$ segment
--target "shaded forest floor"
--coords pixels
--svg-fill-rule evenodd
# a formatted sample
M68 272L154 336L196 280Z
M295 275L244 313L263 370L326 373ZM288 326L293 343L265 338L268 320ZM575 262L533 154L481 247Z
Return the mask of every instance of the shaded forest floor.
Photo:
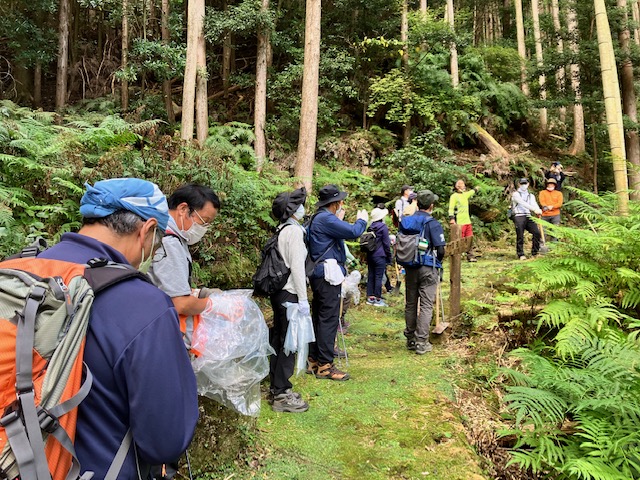
M504 353L527 340L526 302L511 285L510 271L517 262L511 245L498 241L498 245L484 246L482 258L476 263L463 262L462 273L463 314L440 336L432 335L433 351L422 356L406 350L403 329L404 292L397 296L386 295L389 308L378 308L361 303L347 312L347 320L352 323L346 338L350 366L342 365L353 377L348 382L329 382L304 374L291 378L295 388L311 406L302 414L273 413L265 400L258 421L253 451L246 463L205 478L317 479L416 479L467 480L528 478L513 467L506 468L507 454L495 432L501 427L499 401L500 391L491 381L504 361ZM448 273L442 283L446 312L448 308Z

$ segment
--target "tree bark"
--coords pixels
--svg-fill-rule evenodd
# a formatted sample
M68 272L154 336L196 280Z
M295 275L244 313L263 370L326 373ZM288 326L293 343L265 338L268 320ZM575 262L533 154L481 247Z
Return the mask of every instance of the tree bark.
M623 111L635 125L637 122L637 103L634 88L634 79L633 66L630 55L630 33L628 23L627 4L626 0L617 0L617 5L621 10L623 18L622 27L619 32L618 36L622 51L621 82ZM631 166L628 173L629 177L630 197L633 200L640 200L640 138L635 128L629 128L625 133L626 154Z
M455 89L458 85L459 81L458 60L456 43L454 41L450 47L450 64L452 83L452 85ZM452 31L455 31L455 27L454 10L453 0L447 0L447 5L448 19L449 25Z
M312 180L316 146L317 128L319 73L321 29L321 0L306 0L304 60L300 125L297 159L294 174L300 184L304 185L309 192L312 188Z
M69 26L70 0L60 0L59 25L59 32L58 53L56 79L56 93L55 107L58 112L66 105L67 91L68 66L69 44Z
M560 19L558 0L552 0L551 5L552 18L553 18L554 31L556 38L556 51L562 56L564 53L564 45L562 35L562 29ZM556 71L556 82L558 93L561 94L565 91L566 77L565 67L563 66ZM566 119L566 107L560 107L559 112L559 119L561 123L565 123Z
M634 23L634 40L636 44L640 46L640 29L637 27L640 23L640 8L638 4L638 0L632 0L631 3L632 18Z
M269 47L269 41L270 33L267 28L261 28L258 32L255 91L254 120L254 127L255 139L254 148L257 161L257 170L261 171L267 158L266 135L265 131L266 123L267 97L267 66ZM264 13L268 12L269 4L269 0L262 0L261 11Z
M408 0L402 0L401 23L401 41L403 46L402 61L403 69L406 76L408 73L409 60L408 53ZM403 144L408 145L411 138L411 120L408 118L403 127ZM402 101L406 103L409 101L407 97L405 97Z
M427 12L427 0L420 0L420 11L422 14L426 14Z
M167 119L169 124L172 125L175 123L175 113L173 107L171 84L171 79L167 79L163 81L162 90L165 107L167 114ZM161 33L162 43L166 45L170 42L169 17L170 9L169 0L162 0L161 9Z
M42 93L42 65L39 59L34 66L33 93L33 105L36 109L41 107Z
M206 45L203 28L201 29L198 38L197 67L196 94L196 103L195 107L196 113L196 135L199 145L202 147L208 136L208 110L207 87Z
M604 0L594 0L594 6L601 68L603 91L613 167L615 187L618 198L618 213L623 216L628 216L628 203L629 199L624 141L623 121L619 85L612 39Z
M574 130L572 143L569 149L569 155L579 155L585 152L585 139L584 114L581 100L580 69L578 63L571 63L570 68L572 89L574 93L573 120L573 128ZM570 0L567 9L567 20L570 39L570 49L573 58L577 58L579 53L578 41L579 37L577 18L575 7L575 0Z
M189 0L188 5L187 46L186 60L183 89L182 118L181 138L184 140L192 140L194 131L194 117L198 55L199 38L203 29L204 9L205 4L204 0Z
M539 16L539 0L531 0L533 24L536 55L537 65L539 70L542 70L543 66L543 52ZM542 132L547 132L548 128L547 111L546 107L541 108L539 113L540 117L540 127ZM539 74L540 96L541 100L545 101L547 97L546 92L546 76L543 74Z
M129 42L128 21L128 0L122 0L122 41L121 45L122 49L121 58L121 67L123 71L126 70L128 63L128 46ZM127 112L129 103L128 82L127 78L123 78L121 85L121 107L123 112Z
M483 128L478 124L473 121L470 125L473 131L474 130L480 141L489 151L490 155L501 158L508 159L509 157L509 153Z
M524 94L527 96L529 95L529 87L527 81L527 74L526 65L527 61L526 56L526 50L525 39L524 24L522 4L522 0L515 0L516 23L518 50L518 52L521 59L521 88Z

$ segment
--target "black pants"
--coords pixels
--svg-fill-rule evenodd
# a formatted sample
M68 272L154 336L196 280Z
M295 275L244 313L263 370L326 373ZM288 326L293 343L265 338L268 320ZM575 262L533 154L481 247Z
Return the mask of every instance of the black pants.
M382 281L386 267L386 261L385 257L377 257L369 256L367 260L368 266L368 272L367 293L368 297L373 297L380 298L382 295Z
M541 237L539 227L529 216L522 215L514 217L514 221L516 228L517 240L516 244L517 256L519 257L524 256L524 234L525 230L532 234L532 246L531 255L537 255L539 250Z
M310 284L313 292L312 309L312 317L316 342L309 345L309 356L321 364L333 363L334 355L334 346L339 322L341 287L340 285L335 286L331 285L322 278L310 278Z
M295 354L286 355L283 348L289 323L286 313L286 308L282 305L287 302L297 303L298 299L297 295L292 294L285 290L281 290L270 297L272 307L274 314L274 323L269 333L270 344L276 353L270 357L270 378L271 392L275 395L283 393L288 389L293 388L289 378L293 375L295 363Z

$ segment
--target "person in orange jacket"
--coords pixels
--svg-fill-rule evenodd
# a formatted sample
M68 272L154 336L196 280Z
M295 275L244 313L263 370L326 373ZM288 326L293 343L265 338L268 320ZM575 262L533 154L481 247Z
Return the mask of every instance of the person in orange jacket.
M554 225L560 225L560 212L563 202L563 197L562 192L556 190L557 182L555 178L548 178L546 181L546 188L539 193L539 199L542 212L542 219ZM558 241L555 237L548 235L549 241Z

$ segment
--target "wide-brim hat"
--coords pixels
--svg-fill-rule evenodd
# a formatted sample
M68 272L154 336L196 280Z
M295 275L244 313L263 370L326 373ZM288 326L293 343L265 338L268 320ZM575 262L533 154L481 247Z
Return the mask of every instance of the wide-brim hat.
M550 184L558 185L557 184L557 180L554 178L550 178L546 179L545 185Z
M318 195L319 199L315 206L318 208L325 206L331 203L336 202L343 200L348 196L347 192L340 190L338 186L331 184L325 186L321 188Z
M304 204L307 194L304 186L291 192L284 192L277 195L272 204L272 214L275 219L281 222L285 221L294 214L300 205Z
M388 215L389 212L387 208L382 209L378 208L374 208L371 212L370 218L372 223L381 220Z

